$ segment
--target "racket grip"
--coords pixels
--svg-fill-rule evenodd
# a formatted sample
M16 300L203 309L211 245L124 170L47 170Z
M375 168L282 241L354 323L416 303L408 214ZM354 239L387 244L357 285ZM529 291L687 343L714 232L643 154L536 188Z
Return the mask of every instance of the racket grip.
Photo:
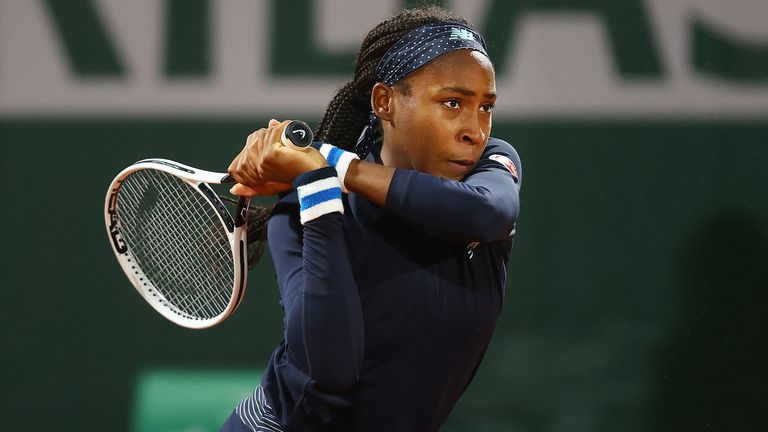
M304 151L308 151L313 141L313 133L310 127L305 122L296 120L289 123L282 132L281 139L282 144L295 150Z

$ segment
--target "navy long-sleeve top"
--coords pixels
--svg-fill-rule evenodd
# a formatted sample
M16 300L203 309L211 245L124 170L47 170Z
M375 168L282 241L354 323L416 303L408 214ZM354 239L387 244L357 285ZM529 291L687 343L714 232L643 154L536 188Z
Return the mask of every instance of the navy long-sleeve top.
M280 199L269 222L268 242L276 270L285 320L284 341L275 349L261 381L266 397L280 424L290 431L437 431L472 378L488 346L501 310L505 290L506 270L518 213L522 166L516 151L507 143L491 137L477 166L460 181L453 181L410 170L396 169L383 210L354 193L344 197L345 214L331 213L301 225L295 192Z

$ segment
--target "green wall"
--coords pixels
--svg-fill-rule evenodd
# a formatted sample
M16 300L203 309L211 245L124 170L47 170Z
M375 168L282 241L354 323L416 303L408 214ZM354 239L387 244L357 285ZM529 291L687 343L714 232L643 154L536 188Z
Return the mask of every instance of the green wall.
M688 3L634 0L490 0L486 2L391 0L391 6L439 2L469 12L487 38L498 75L500 98L492 134L515 144L523 160L522 212L509 269L508 294L501 321L480 371L442 430L449 432L601 432L758 431L768 426L768 314L768 168L768 41L761 26L759 0ZM222 422L229 403L215 398L254 388L258 373L281 338L282 319L270 256L249 274L249 289L239 311L222 325L196 332L172 325L146 305L124 277L109 246L103 222L104 194L113 176L130 162L147 157L165 157L210 170L223 170L252 130L264 125L270 116L305 119L315 126L331 92L351 71L354 52L341 39L320 41L321 17L335 18L333 31L354 42L349 29L383 11L375 8L342 8L344 2L273 0L261 2L218 2L211 0L156 0L134 3L97 0L44 0L29 2L0 0L0 186L4 199L0 213L2 248L0 309L0 431L148 431L163 423L171 430L202 431ZM221 417L181 428L172 415L155 416L173 392L200 417L207 398L202 388L211 388L211 408Z
M764 191L768 181L768 120L738 121L507 121L494 124L494 134L513 143L521 154L525 176L518 238L509 267L508 298L495 338L478 375L445 427L445 431L647 431L756 430L768 423L765 412L768 354L768 294L768 200ZM206 331L190 331L170 324L145 305L122 274L107 243L101 210L107 185L118 170L141 157L162 156L210 169L222 169L238 150L245 136L266 118L225 121L91 119L69 120L0 120L3 261L0 403L2 430L130 430L137 376L150 368L260 369L280 339L282 317L277 301L275 278L268 256L250 275L249 291L239 311L224 324Z

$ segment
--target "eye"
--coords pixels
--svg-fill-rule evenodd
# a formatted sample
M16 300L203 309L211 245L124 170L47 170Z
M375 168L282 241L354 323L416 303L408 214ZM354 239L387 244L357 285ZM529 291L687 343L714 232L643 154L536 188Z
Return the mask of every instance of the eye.
M443 105L449 108L454 109L459 108L459 101L455 99L451 99L443 102Z
M486 103L488 104L483 104L481 107L481 111L486 112L490 112L494 109L495 105L496 104L490 103Z

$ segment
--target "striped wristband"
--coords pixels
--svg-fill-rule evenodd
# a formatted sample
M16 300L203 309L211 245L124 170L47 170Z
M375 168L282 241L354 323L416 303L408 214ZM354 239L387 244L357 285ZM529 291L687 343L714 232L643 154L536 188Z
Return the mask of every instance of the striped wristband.
M359 158L355 153L346 151L332 145L324 143L321 143L317 148L331 166L335 168L337 173L342 190L345 194L349 192L345 187L344 182L348 168L352 160L359 159Z
M326 214L337 212L344 213L343 204L341 198L341 190L336 171L333 167L326 167L302 174L295 179L293 184L297 191L300 205L300 222L304 224Z

